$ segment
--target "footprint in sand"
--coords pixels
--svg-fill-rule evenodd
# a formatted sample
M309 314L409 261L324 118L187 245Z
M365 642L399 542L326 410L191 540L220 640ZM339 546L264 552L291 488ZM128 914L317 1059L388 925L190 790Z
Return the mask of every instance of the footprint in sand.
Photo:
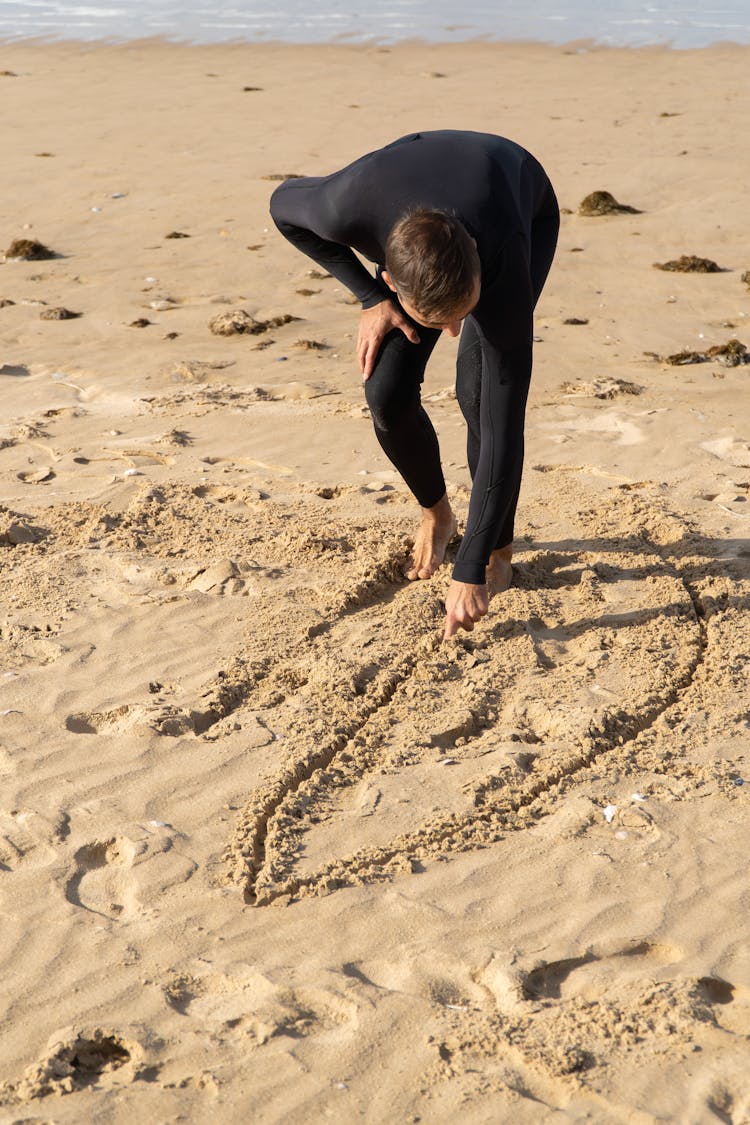
M74 871L66 882L65 897L73 905L111 919L127 919L150 911L163 909L163 896L167 890L183 885L197 869L197 864L177 849L178 836L162 827L149 832L137 829L127 834L97 841L79 847L74 856Z
M734 985L716 976L709 976L698 979L697 986L700 995L711 1005L716 1022L723 1029L737 1035L745 1037L750 1036L750 988Z
M209 1030L211 1037L221 1042L228 1036L237 1035L260 1046L276 1038L300 1039L310 1036L331 1038L339 1041L354 1034L358 1025L358 1009L355 1002L339 993L324 988L276 986L266 975L241 967L232 967L225 973L213 973L202 975L178 974L164 985L164 995L170 1007Z
M31 1064L19 1080L0 1083L0 1105L17 1105L32 1102L50 1095L65 1095L92 1088L116 1088L139 1079L151 1079L156 1075L153 1067L146 1069L139 1065L143 1059L143 1050L137 1042L125 1039L111 1028L92 1027L66 1030L57 1033L50 1039L46 1053L37 1061Z
M149 730L152 709L139 705L123 705L104 712L92 711L79 712L68 715L65 721L65 728L73 733L84 734L116 734L134 732L139 726Z
M0 871L14 869L27 860L33 860L41 854L46 857L64 842L70 831L70 819L67 813L61 810L51 816L26 808L9 811L0 810ZM0 750L0 776L2 775L4 758Z
M108 840L91 843L79 848L75 854L76 873L68 880L65 892L68 902L88 910L114 919L134 913L136 906L134 892L129 876L135 854L135 848L130 841L113 837Z
M589 1003L610 999L618 994L625 995L630 986L648 984L664 979L663 971L683 960L684 952L673 944L639 941L615 950L588 950L579 955L540 963L529 969L515 964L511 967L501 958L493 958L478 977L501 1011L518 1012L528 1004L582 1000ZM735 985L717 976L694 978L676 978L669 972L665 983L681 988L692 1001L708 1011L721 1029L743 1037L750 1034L750 989Z
M700 1081L698 1088L693 1094L686 1109L686 1120L697 1122L719 1122L725 1125L746 1125L750 1120L750 1099L744 1073L719 1077L712 1075L706 1080Z
M520 981L523 998L530 1001L556 999L566 1000L577 996L591 1001L606 993L611 984L651 976L660 969L680 961L683 957L682 951L673 946L642 941L612 952L599 954L589 951L579 956L544 963L525 973L521 972Z
M746 468L750 467L750 443L738 439L733 436L728 436L700 444L701 447L718 458L736 467Z

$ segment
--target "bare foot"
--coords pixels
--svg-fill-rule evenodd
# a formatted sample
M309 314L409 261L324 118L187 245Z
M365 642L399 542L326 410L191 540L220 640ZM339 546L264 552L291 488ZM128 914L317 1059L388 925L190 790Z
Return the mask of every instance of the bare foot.
M511 564L512 552L512 543L505 547L492 552L486 571L486 579L490 596L504 592L512 585L512 568Z
M430 509L422 508L423 516L422 523L415 539L410 567L406 570L405 577L410 580L431 578L443 561L448 543L457 530L457 523L446 495L439 502Z

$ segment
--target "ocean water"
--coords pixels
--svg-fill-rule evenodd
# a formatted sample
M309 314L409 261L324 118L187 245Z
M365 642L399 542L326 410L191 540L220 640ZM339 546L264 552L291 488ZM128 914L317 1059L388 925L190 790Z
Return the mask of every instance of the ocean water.
M391 43L410 38L439 41L485 38L503 41L530 40L559 44L583 39L614 46L666 44L676 48L702 47L718 41L750 44L750 0L577 0L464 0L381 0L380 4L355 0L207 0L98 0L86 4L72 0L0 0L0 40L11 41L33 37L117 41L157 36L180 42L271 41L314 43L343 41Z

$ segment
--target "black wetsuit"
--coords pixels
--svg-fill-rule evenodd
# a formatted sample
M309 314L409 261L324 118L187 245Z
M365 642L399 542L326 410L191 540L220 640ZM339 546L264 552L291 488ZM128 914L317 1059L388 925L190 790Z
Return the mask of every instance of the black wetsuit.
M533 311L554 256L559 224L558 204L545 171L533 156L509 140L489 134L444 130L410 135L365 156L330 176L289 179L272 194L271 215L283 235L351 290L366 309L395 295L357 259L353 249L382 268L386 241L393 226L407 211L419 207L445 210L456 216L475 240L481 264L481 297L463 325L457 364L457 399L468 425L468 459L473 485L466 528L452 576L462 582L483 583L490 552L511 542L522 469L524 416L532 365ZM419 398L425 365L441 332L417 326L421 344L411 344L397 328L387 334L365 389L379 442L423 507L432 507L446 492L436 436Z

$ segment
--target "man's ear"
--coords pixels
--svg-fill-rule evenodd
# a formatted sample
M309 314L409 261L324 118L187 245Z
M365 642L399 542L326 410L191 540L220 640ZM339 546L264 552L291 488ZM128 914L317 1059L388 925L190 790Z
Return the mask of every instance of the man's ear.
M397 292L396 288L392 281L390 273L386 270L381 270L381 276L387 285L395 294Z

